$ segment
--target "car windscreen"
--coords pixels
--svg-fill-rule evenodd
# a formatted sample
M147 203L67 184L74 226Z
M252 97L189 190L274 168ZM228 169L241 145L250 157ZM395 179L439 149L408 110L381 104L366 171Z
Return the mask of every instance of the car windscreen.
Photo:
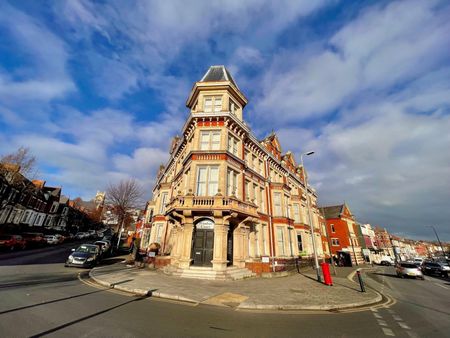
M414 269L418 267L414 264L410 263L401 263L401 267L408 268L414 268Z
M79 247L75 250L78 252L89 253L96 253L96 247L87 246L83 246L83 245Z

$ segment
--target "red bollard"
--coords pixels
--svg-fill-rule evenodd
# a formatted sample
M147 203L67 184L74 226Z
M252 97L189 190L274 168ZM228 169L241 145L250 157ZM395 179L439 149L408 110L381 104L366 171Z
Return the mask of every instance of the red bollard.
M321 267L323 272L324 282L324 284L331 286L333 285L331 275L330 273L329 264L325 263L321 263Z

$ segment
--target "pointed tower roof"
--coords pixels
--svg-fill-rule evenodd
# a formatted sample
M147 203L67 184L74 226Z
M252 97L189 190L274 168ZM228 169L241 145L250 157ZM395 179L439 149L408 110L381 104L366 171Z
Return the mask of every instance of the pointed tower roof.
M240 104L242 108L246 105L248 101L244 94L240 90L236 83L236 82L224 65L215 65L210 67L203 76L200 81L195 83L186 102L186 106L191 109L200 91L221 90L227 90Z
M211 66L199 82L211 82L228 81L232 83L235 87L239 89L239 88L234 80L234 79L224 65L213 65L215 66Z

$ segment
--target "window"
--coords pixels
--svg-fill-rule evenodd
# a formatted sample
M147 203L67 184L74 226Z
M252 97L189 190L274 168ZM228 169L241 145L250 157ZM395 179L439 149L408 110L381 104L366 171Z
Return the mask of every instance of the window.
M286 255L285 254L284 242L284 238L283 227L277 227L277 240L278 254L282 256Z
M297 238L298 250L299 252L303 252L303 247L302 238L301 234L297 234Z
M160 244L161 244L162 232L164 224L158 224L156 227L155 242L159 243Z
M209 96L204 98L204 112L207 113L213 112L218 112L222 111L222 97L220 96Z
M300 213L299 204L293 204L294 221L297 223L301 222L300 221Z
M200 150L219 150L220 148L220 131L201 131L200 136Z
M274 202L274 208L275 216L282 216L281 198L281 193L279 193L275 192L273 196Z
M264 168L263 161L261 160L259 160L259 172L262 176L264 172Z
M334 233L335 233L335 229L334 224L329 225L331 226L331 232Z
M235 114L237 107L237 106L230 98L229 101L229 109L230 113Z
M233 154L237 156L238 154L238 140L234 137L230 135L228 135L228 151Z
M289 197L286 195L284 195L284 203L285 209L284 207L285 213L286 214L282 215L289 218L290 217L289 208Z
M227 175L227 196L231 196L233 195L237 196L237 174L234 170L230 170L229 168Z
M339 243L339 239L335 238L332 238L331 241L333 246L337 246L341 245Z
M254 202L258 207L259 205L259 201L260 199L258 195L259 190L257 185L255 184L253 184L253 191L252 191Z
M260 210L261 212L265 212L265 193L264 188L261 188L260 191L260 198L261 196L260 203Z
M261 254L264 255L266 254L266 239L265 232L266 226L264 223L261 228L261 239L262 249Z
M165 205L167 202L167 198L168 194L169 193L166 192L162 193L161 198L160 210L160 214L164 214L165 210Z
M244 186L245 190L244 192L245 194L245 199L249 201L251 200L250 191L251 185L250 181L246 180L245 181L245 188Z
M219 168L217 167L198 167L197 184L197 196L212 196L217 194L218 190Z

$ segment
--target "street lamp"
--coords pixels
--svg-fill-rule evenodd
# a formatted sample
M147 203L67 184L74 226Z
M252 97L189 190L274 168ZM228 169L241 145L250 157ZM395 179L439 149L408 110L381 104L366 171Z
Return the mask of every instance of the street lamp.
M315 264L315 267L317 275L317 281L321 282L320 270L318 261L317 252L314 233L314 229L312 221L310 204L310 200L309 196L307 179L306 175L306 171L303 162L303 157L304 155L308 156L314 154L314 151L311 151L304 153L300 156L304 179L306 191L306 195L308 214L309 221L312 241L313 248L313 252Z
M431 227L433 230L435 234L441 248L443 256L445 257L445 253L442 246L441 242L436 231L435 227L432 225L426 225L427 227Z

